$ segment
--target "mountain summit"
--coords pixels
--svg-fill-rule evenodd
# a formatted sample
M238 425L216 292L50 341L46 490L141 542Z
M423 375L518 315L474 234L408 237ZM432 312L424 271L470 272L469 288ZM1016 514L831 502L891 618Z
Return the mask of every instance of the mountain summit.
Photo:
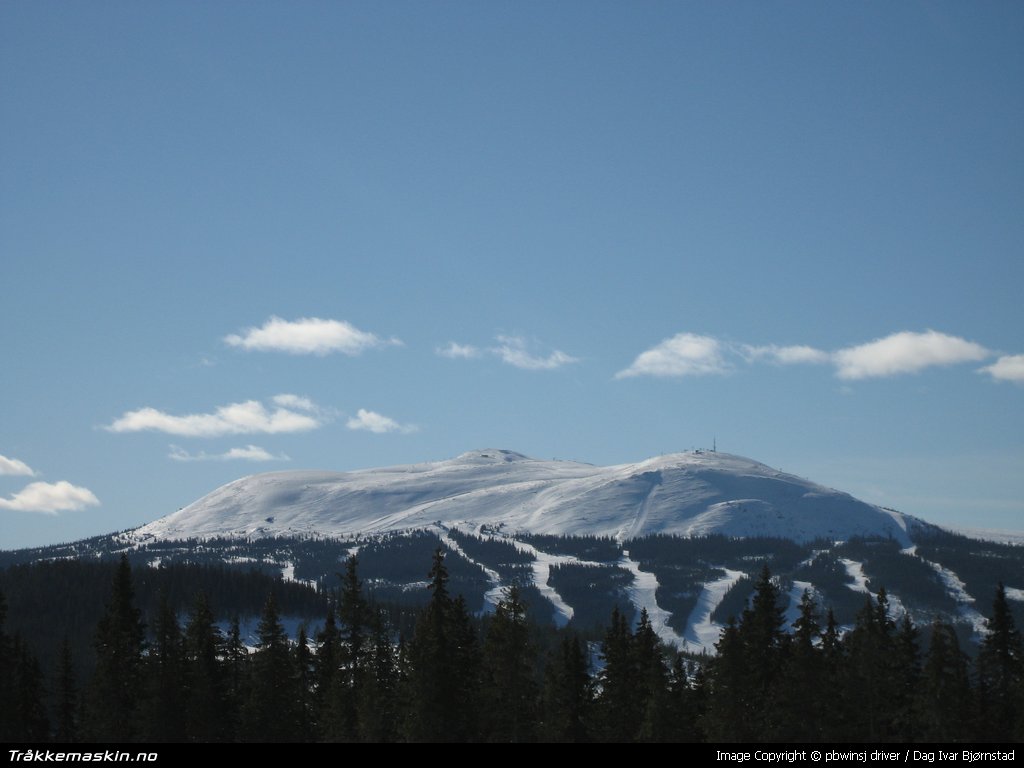
M776 576L788 624L795 621L806 593L831 610L840 626L851 627L873 593L885 586L890 615L896 620L906 612L918 623L943 615L977 638L984 633L985 619L978 607L1002 584L1015 607L1024 597L1024 555L1019 547L970 539L740 456L706 450L669 454L634 463L603 467L578 462L534 459L509 450L474 450L444 461L345 472L293 471L254 475L231 482L177 512L134 530L36 550L0 553L0 565L53 559L105 557L126 552L137 564L190 567L207 564L279 575L284 579L330 589L344 559L358 551L360 573L377 601L406 606L421 606L429 563L439 548L445 554L453 594L461 594L473 612L493 611L509 585L519 586L534 620L591 629L602 624L616 608L632 621L644 610L662 641L712 653L728 618L742 613L765 566Z
M449 460L346 472L290 471L252 475L227 484L177 512L139 528L133 534L140 539L181 539L195 537L347 536L424 528L435 524L541 534L611 536L621 541L654 533L690 536L717 533L738 537L775 536L802 542L818 539L845 540L855 536L881 536L910 545L909 531L922 521L859 501L851 496L746 458L710 450L665 455L635 463L603 467L578 462L534 459L509 450L473 450Z

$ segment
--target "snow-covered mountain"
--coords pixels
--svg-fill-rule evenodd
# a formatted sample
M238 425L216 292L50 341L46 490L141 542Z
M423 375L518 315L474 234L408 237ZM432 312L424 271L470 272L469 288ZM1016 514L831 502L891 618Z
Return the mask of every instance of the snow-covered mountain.
M1002 581L1014 606L1024 603L1024 547L967 538L739 456L705 450L666 455L631 464L602 467L577 462L537 460L506 450L478 450L444 461L347 472L295 471L254 475L229 483L177 512L134 530L36 550L0 553L0 566L54 559L104 558L128 553L134 564L161 567L206 565L260 571L326 589L334 585L343 560L358 552L360 574L378 602L420 606L431 559L438 548L445 552L453 591L463 595L473 611L492 611L507 587L518 585L534 620L592 630L604 623L614 607L635 619L644 609L663 641L694 650L712 651L724 621L741 612L762 567L769 567L782 588L787 621L793 621L805 590L848 627L871 594L885 587L893 619L907 611L919 624L939 615L954 621L966 636L980 637L986 604Z
M774 536L803 542L821 538L837 541L860 535L892 538L909 547L914 527L927 525L920 520L861 502L851 496L739 456L709 451L668 454L636 463L602 467L572 461L536 460L508 450L474 450L450 460L347 472L289 471L254 475L229 483L177 512L137 529L133 535L138 541L212 537L347 536L424 528L436 525L542 534L610 536L622 541L654 533L688 536L717 533L733 536Z

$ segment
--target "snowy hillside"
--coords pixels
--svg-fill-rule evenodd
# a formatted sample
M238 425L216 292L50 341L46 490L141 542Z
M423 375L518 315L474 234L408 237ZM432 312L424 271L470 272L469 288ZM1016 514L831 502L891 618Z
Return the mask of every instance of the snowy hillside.
M684 535L774 536L803 541L818 539L843 540L860 535L890 537L909 547L911 529L922 521L864 503L852 497L733 454L702 451L665 455L637 463L603 467L569 461L536 460L508 450L478 450L444 461L347 472L293 471L254 475L229 483L181 510L134 531L137 540L225 537L346 536L423 528L438 524L476 529L485 526L507 532L610 536L621 541L653 533Z
M986 606L1001 581L1016 611L1024 604L1024 547L964 537L739 456L703 451L666 455L633 464L602 467L576 462L535 460L507 450L479 450L445 461L348 472L298 471L255 475L229 483L176 513L129 532L35 550L0 553L0 566L65 558L104 558L128 552L135 565L162 566L208 564L262 572L320 588L332 588L343 560L358 551L360 571L378 601L398 605L420 606L431 560L438 547L445 552L454 592L463 595L473 612L491 612L507 587L517 584L535 620L593 631L617 608L635 622L644 609L661 640L679 647L712 652L724 622L742 612L762 567L770 567L782 590L787 621L793 621L805 589L844 626L850 626L870 595L885 586L893 619L908 613L919 623L943 615L977 640L983 628Z

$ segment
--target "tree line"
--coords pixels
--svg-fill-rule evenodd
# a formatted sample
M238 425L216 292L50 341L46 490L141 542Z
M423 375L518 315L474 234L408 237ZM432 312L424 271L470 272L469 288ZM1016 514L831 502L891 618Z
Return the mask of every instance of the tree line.
M950 624L938 618L923 633L907 616L895 623L884 590L866 600L851 630L842 634L830 610L822 618L811 594L805 594L793 627L786 627L783 594L765 566L745 609L723 629L714 657L687 655L663 645L644 610L635 625L616 607L600 641L592 646L566 630L541 643L517 587L508 588L491 616L472 618L462 597L452 594L443 552L436 550L429 574L429 599L409 633L395 633L384 610L368 601L359 577L357 557L350 557L321 626L311 638L302 626L293 640L287 635L273 592L265 602L252 649L243 641L237 620L222 632L205 593L197 593L183 624L165 595L147 631L135 601L135 580L127 558L121 558L105 610L94 631L95 668L87 680L78 680L69 644L65 642L53 674L46 680L26 640L4 630L5 603L0 593L0 741L120 742L477 741L503 742L762 741L1006 741L1024 738L1024 647L1000 584L977 658L970 662Z

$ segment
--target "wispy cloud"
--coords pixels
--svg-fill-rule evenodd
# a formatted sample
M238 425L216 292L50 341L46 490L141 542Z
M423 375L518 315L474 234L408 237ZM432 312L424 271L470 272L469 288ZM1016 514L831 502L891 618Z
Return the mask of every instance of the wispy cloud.
M308 431L318 428L322 423L321 419L307 408L302 407L303 412L279 405L271 410L255 399L231 404L217 408L213 413L174 415L149 407L125 413L105 428L111 432L122 433L153 431L179 436L196 437L217 437L236 434L276 434ZM313 405L303 398L298 398L305 404ZM296 396L285 395L286 401Z
M7 457L0 455L0 475L13 476L34 476L37 474L25 463L17 459Z
M74 511L83 509L88 506L97 506L100 502L89 489L74 485L66 481L60 481L55 483L39 482L32 483L8 499L0 497L0 509L48 514L56 514L62 511Z
M238 460L256 462L283 461L290 461L290 457L284 454L275 455L261 447L254 445L232 448L226 452L218 454L212 454L204 452L191 453L177 446L171 445L168 457L176 461L183 462L208 461L227 461Z
M435 351L437 355L452 359L470 359L479 357L483 351L472 345L463 345L451 340L445 347L437 347Z
M545 356L533 354L529 351L526 340L517 336L497 336L498 345L490 351L499 356L505 363L521 369L532 370L552 370L570 364L578 362L578 358L571 356L560 350L555 350Z
M903 331L863 344L847 347L831 352L806 345L757 345L724 343L715 337L681 333L640 354L631 366L617 373L616 378L639 376L679 377L706 374L721 374L732 370L731 358L741 358L750 364L767 362L778 365L809 364L832 364L839 379L848 380L885 377L917 372L930 367L984 360L994 354L981 345L959 337L929 330L924 332ZM1024 355L1002 357L995 364L979 369L997 378L1016 381L1024 379Z
M917 372L929 367L984 360L991 352L979 344L932 330L922 332L903 331L860 345L841 349L834 353L834 361L839 379L859 379L890 376Z
M434 348L437 355L451 359L474 359L487 355L497 357L507 364L525 370L553 370L569 364L579 362L579 359L560 350L554 350L546 354L539 354L530 350L530 343L522 336L500 335L495 337L496 345L484 348L450 341L446 346Z
M346 425L348 429L366 431L380 434L396 432L409 433L417 431L417 427L411 424L403 425L391 418L370 410L359 409L356 416L348 419Z
M318 406L309 398L292 394L280 394L273 397L272 400L275 404L282 407L311 412L319 412Z
M766 360L770 362L783 365L794 364L815 364L826 363L831 360L831 356L828 352L804 345L781 346L773 345L756 346L746 345L741 346L742 354L750 361Z
M727 373L730 369L724 358L721 343L713 337L687 333L680 333L641 353L629 367L616 373L615 378L624 378L642 376L669 377L680 377Z
M372 333L360 330L346 321L316 318L301 318L292 322L273 316L260 327L247 328L240 334L231 334L223 338L228 345L250 350L265 351L278 351L296 354L313 354L321 356L337 352L348 355L357 355L366 349L391 344L401 345L401 341L394 338L385 340Z
M987 373L997 380L1008 381L1020 384L1024 384L1024 354L1006 355L999 357L996 362L988 366L979 369L979 372Z

